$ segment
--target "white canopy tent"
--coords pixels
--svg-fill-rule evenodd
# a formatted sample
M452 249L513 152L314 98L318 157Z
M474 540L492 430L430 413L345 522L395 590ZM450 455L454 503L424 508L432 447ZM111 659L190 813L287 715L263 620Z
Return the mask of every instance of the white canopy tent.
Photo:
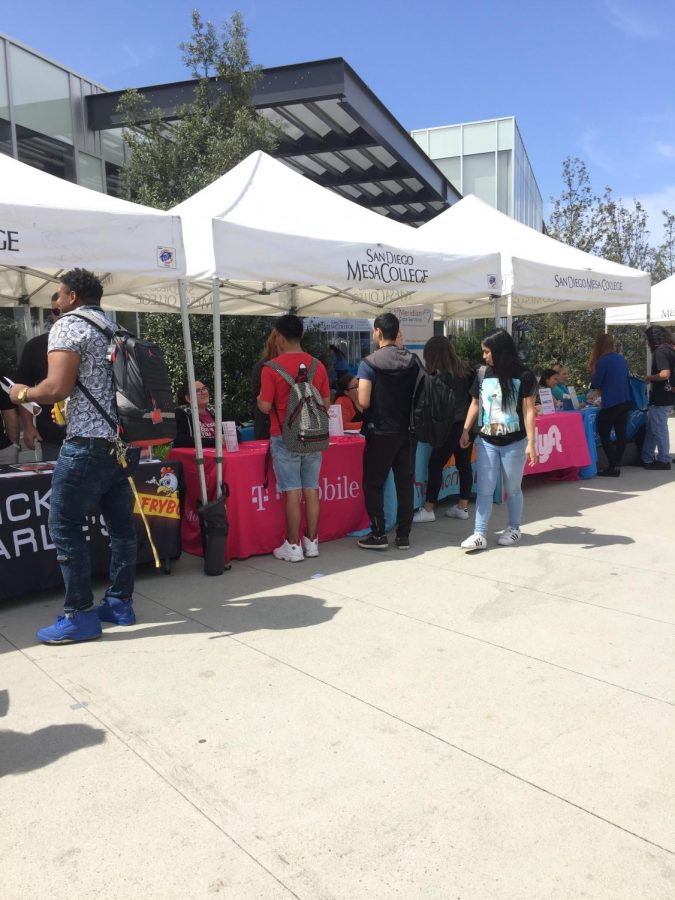
M144 285L174 280L186 273L180 219L176 216L138 205L73 184L0 154L0 306L48 306L61 273L78 265L98 273L104 283L105 296L122 291L138 290Z
M606 325L627 325L632 324L645 325L649 323L663 325L675 325L675 274L652 286L650 303L637 305L608 308L606 312Z
M279 315L292 309L301 315L371 317L384 310L409 305L412 292L442 292L455 299L480 297L490 286L499 261L497 253L464 255L428 249L419 231L381 216L318 185L262 152L254 153L216 181L170 211L182 218L187 260L187 300L189 312L211 313L213 278L218 278L221 313L243 315ZM136 297L116 297L116 308L152 312L179 311L180 301L175 285L162 285L141 291Z
M442 291L455 298L479 297L490 285L499 260L495 253L462 256L442 251L428 251L417 230L385 218L318 185L259 150L209 186L171 210L182 219L187 261L187 284L180 284L178 294L172 286L152 288L129 300L133 308L148 311L181 310L186 336L188 312L214 312L214 369L216 414L216 459L221 456L220 406L220 313L244 315L278 315L292 311L300 315L338 315L362 318L375 316L381 311L408 305L412 291ZM189 380L194 382L190 344L186 339ZM114 298L117 308L124 308L125 297Z
M477 300L456 301L442 297L433 303L436 313L444 317L485 318L495 315L495 295L508 298L502 314L525 315L534 313L571 311L614 304L629 304L649 300L650 278L648 274L592 255L566 245L512 219L470 194L419 229L431 248L452 248L453 252L480 255L498 250L500 254L498 281L490 293ZM415 302L424 302L419 294Z

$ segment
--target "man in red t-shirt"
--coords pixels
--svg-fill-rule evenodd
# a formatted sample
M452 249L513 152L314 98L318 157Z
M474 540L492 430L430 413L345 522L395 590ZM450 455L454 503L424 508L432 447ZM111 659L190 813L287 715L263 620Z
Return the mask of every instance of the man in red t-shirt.
M271 453L278 490L284 494L287 525L287 535L282 545L273 551L276 558L293 562L303 561L304 557L318 557L319 481L322 452L303 454L291 452L285 446L282 434L291 387L281 375L266 365L262 367L260 393L257 399L258 408L264 413L270 415L270 439ZM275 321L279 354L274 361L286 370L292 378L296 377L301 363L309 370L314 358L303 351L300 343L303 332L302 319L288 313ZM330 404L330 391L327 370L319 361L313 381L327 409ZM305 495L306 534L300 537L301 499Z

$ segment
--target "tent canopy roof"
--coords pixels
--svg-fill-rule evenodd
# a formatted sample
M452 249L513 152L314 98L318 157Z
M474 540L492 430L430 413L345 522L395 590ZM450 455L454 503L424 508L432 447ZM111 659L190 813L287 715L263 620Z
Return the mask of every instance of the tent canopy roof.
M675 275L672 275L652 287L649 314L651 324L670 325L675 325ZM636 324L645 325L647 320L647 304L619 307L608 309L606 315L606 325Z
M368 317L387 309L410 305L412 292L441 292L459 299L478 297L489 288L489 277L499 265L496 254L465 256L426 248L427 240L416 230L366 209L318 185L262 152L256 152L202 191L172 209L183 221L191 310L207 312L211 297L211 278L221 280L222 311L234 314L279 314L294 308L299 314ZM169 288L142 292L141 309L178 308L178 296Z
M5 155L0 154L0 302L11 306L26 298L32 303L47 306L59 274L73 267L84 267L103 275L107 290L134 290L144 285L175 278L185 272L180 220L175 216L91 190L50 175Z
M512 219L472 195L468 195L418 230L429 239L429 245L438 249L451 248L455 253L480 254L498 250L501 258L500 285L494 292L512 296L512 313L521 315L537 312L565 311L648 300L650 288L650 278L648 274L595 256L564 244ZM487 316L494 312L494 304L486 300L471 302L469 315L475 317ZM456 315L465 315L468 311L457 308Z

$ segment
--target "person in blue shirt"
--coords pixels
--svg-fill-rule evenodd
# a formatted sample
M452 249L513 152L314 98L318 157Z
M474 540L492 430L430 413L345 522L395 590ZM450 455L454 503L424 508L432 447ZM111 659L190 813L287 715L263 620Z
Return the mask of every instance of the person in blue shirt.
M619 477L620 473L619 467L626 444L626 431L630 402L628 365L624 356L615 351L613 337L607 333L601 333L596 338L588 367L591 374L591 391L601 393L601 408L598 418L598 432L601 444L607 458L607 468L597 471L599 476ZM616 439L613 443L610 436L613 428Z

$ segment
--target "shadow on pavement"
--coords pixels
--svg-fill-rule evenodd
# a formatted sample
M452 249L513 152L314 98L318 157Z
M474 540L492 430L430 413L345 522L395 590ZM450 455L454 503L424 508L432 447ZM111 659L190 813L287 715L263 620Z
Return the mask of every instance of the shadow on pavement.
M286 594L269 597L238 598L219 605L206 605L195 611L174 611L181 621L147 621L147 609L139 612L139 625L129 630L116 629L110 630L104 626L105 641L122 641L142 637L161 636L174 631L182 633L205 629L217 632L212 638L228 636L261 630L283 630L305 628L323 624L333 619L340 610L341 606L326 606L326 600L301 594ZM143 625L153 626L144 630Z
M107 732L84 724L73 723L48 726L32 733L24 733L0 729L0 777L24 773L45 767L62 757L81 749L104 743Z
M635 543L634 539L626 535L600 533L592 528L577 526L556 525L551 527L537 535L536 544L548 543L579 546L583 549L593 549L601 546L626 545Z

